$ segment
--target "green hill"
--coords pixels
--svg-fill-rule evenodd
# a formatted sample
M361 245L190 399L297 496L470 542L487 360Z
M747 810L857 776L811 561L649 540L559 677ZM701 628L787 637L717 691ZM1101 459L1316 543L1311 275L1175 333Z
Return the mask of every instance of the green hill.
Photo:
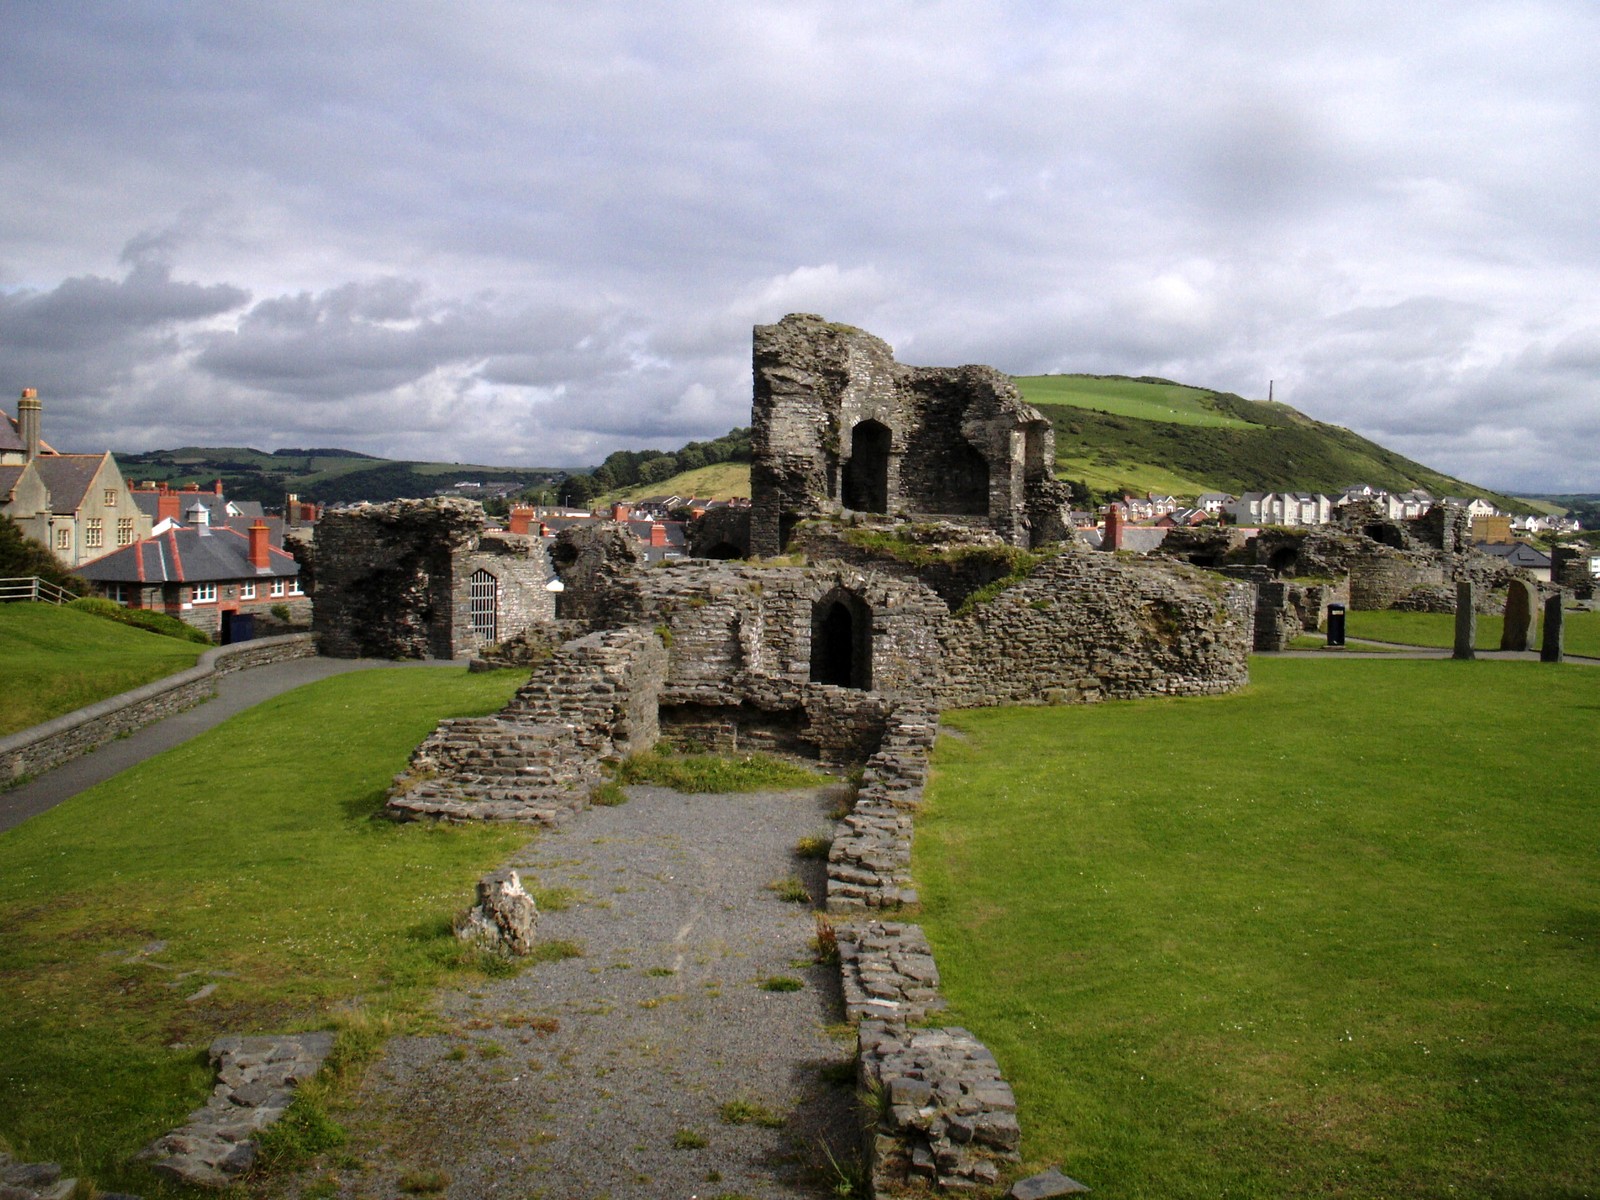
M460 480L534 488L554 484L568 473L553 467L512 468L441 462L395 461L337 448L283 449L272 452L236 447L183 447L137 453L114 452L119 465L127 479L183 485L194 482L208 488L219 477L229 498L281 505L286 494L296 493L304 500L329 503L430 496Z
M1015 378L1024 398L1050 417L1056 433L1058 474L1098 490L1154 491L1193 496L1202 491L1317 491L1333 494L1357 482L1399 491L1422 487L1436 496L1482 496L1511 511L1533 511L1529 504L1427 468L1344 428L1316 421L1283 404L1246 400L1238 396L1151 378L1056 375Z
M1414 462L1342 427L1313 420L1290 407L1156 378L1080 375L1016 376L1021 395L1051 419L1057 436L1057 474L1100 493L1153 492L1192 497L1206 491L1317 491L1333 494L1357 482L1398 491L1421 487L1438 496L1481 496L1512 512L1544 511L1550 507L1496 493ZM515 485L533 495L545 491L576 504L667 493L719 499L748 495L748 429L737 429L711 442L690 442L678 450L616 451L590 473L546 467L515 468L388 460L339 449L186 448L116 456L129 479L208 484L220 476L230 496L276 505L288 491L322 503L432 495L460 480Z

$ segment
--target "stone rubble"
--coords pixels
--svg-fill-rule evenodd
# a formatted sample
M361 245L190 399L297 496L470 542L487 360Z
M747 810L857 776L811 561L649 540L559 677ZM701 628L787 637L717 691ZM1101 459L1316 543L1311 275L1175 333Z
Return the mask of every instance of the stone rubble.
M73 1194L78 1182L76 1178L62 1176L62 1167L55 1163L15 1163L10 1155L0 1150L0 1200L65 1200Z
M875 1196L890 1194L919 1179L946 1190L964 1190L998 1183L1004 1163L1019 1161L1020 1132L1014 1095L991 1053L964 1028L909 1028L897 1022L871 1020L860 1023L860 1080L879 1099L877 1121L867 1135Z
M539 912L533 897L526 891L516 869L506 868L486 875L477 884L477 905L457 918L453 926L456 937L505 956L526 956L534 950Z
M920 926L872 920L863 927L848 927L838 938L847 1021L881 1020L920 1024L932 1013L946 1007L939 990L939 974L930 948Z
M157 1171L191 1185L225 1188L252 1165L257 1155L256 1135L279 1119L291 1104L296 1086L314 1076L333 1047L333 1033L248 1037L224 1036L210 1046L210 1059L219 1079L206 1106L190 1114L188 1124L155 1140L138 1155Z

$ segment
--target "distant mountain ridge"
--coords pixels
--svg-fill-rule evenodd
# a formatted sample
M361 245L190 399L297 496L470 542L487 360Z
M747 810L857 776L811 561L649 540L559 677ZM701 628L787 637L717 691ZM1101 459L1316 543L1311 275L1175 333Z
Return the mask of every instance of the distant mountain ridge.
M1101 496L1125 492L1195 496L1203 492L1296 491L1336 494L1360 483L1395 491L1423 488L1435 496L1482 497L1510 512L1549 511L1542 499L1580 511L1592 497L1517 498L1472 484L1417 463L1345 428L1314 420L1286 404L1260 401L1153 377L1053 375L1014 377L1023 396L1050 419L1057 435L1057 474ZM189 447L116 456L127 478L206 485L221 477L229 495L275 505L290 491L319 503L428 496L464 480L552 493L571 491L576 502L651 494L699 495L710 500L749 495L747 428L708 442L688 442L679 451L618 451L589 473L545 466L521 468L389 460L342 449L282 449L270 453L241 447ZM692 470L663 473L682 464Z

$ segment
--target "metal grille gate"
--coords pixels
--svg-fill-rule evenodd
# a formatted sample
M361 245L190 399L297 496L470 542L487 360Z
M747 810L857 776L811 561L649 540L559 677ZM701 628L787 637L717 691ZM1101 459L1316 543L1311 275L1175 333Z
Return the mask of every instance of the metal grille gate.
M472 627L476 636L484 643L498 643L498 580L489 571L480 569L470 578L470 611Z

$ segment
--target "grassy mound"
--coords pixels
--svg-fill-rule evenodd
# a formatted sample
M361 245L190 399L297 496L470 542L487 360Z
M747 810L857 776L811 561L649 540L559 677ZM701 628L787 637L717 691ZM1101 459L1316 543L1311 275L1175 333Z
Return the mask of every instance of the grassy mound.
M64 607L38 603L0 604L0 661L5 664L5 688L0 690L0 735L13 733L192 666L205 647L107 621L78 607L93 602L81 600Z
M918 825L914 867L952 1013L990 1046L1016 1088L1029 1163L1061 1162L1070 1174L1117 1197L1583 1195L1600 1189L1593 1137L1600 1124L1600 994L1594 987L1600 884L1593 869L1600 817L1593 803L1593 721L1600 671L1526 663L1257 659L1250 689L1233 697L946 714L933 779Z

